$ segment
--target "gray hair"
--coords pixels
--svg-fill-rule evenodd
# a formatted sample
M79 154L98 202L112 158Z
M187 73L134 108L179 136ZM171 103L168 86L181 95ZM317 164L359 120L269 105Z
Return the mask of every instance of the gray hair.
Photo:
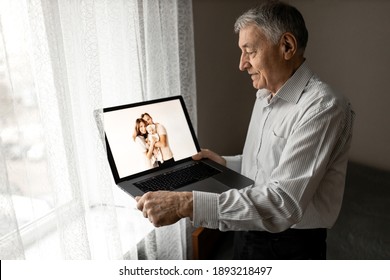
M304 51L306 47L308 39L308 32L302 15L295 7L279 1L274 1L265 1L255 8L249 10L240 16L236 21L234 27L235 32L238 33L242 29L250 25L254 24L263 29L267 37L272 43L277 44L282 35L286 32L290 32L295 36L298 45L298 49Z

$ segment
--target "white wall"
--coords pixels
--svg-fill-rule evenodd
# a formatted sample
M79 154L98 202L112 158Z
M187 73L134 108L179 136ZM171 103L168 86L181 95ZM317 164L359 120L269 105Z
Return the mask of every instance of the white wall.
M353 142L350 156L351 160L390 171L390 87L386 84L390 83L390 0L293 0L288 1L297 7L304 16L309 33L309 40L306 56L311 66L320 76L337 90L343 92L351 101L357 116L355 125ZM237 46L237 36L233 31L233 25L236 18L241 12L254 5L258 1L248 0L193 0L194 15L195 45L198 103L198 130L201 146L211 148L222 154L240 154L243 144L255 94L248 76L238 70L239 50Z

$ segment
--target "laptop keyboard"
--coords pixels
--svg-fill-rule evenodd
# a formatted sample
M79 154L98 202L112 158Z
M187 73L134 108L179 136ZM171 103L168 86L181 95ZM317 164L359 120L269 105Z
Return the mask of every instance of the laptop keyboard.
M173 170L163 174L158 175L154 177L135 183L138 188L145 192L152 191L164 190L168 190L172 191L183 186L208 178L221 172L221 171L206 164L201 162L193 162L193 163L182 168Z

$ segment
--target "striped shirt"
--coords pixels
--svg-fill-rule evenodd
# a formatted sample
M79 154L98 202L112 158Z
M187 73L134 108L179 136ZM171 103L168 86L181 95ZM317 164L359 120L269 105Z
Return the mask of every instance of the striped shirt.
M291 228L331 228L335 222L341 207L344 189L348 153L351 143L354 114L347 99L335 92L315 75L305 62L274 96L266 90L258 90L242 156L226 157L227 166L254 180L254 185L241 190L231 190L221 194L194 191L193 221L195 226L218 228L223 231L230 230L254 230L278 232Z

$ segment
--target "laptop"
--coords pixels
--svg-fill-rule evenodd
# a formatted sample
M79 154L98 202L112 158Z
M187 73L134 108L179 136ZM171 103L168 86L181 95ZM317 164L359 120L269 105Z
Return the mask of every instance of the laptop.
M192 125L182 96L169 97L113 107L104 108L100 120L104 130L108 160L116 185L133 197L141 195L149 191L165 190L174 191L191 191L196 190L217 193L221 193L232 188L240 189L252 185L252 180L209 159L203 159L195 162L191 157L200 151L200 147Z

